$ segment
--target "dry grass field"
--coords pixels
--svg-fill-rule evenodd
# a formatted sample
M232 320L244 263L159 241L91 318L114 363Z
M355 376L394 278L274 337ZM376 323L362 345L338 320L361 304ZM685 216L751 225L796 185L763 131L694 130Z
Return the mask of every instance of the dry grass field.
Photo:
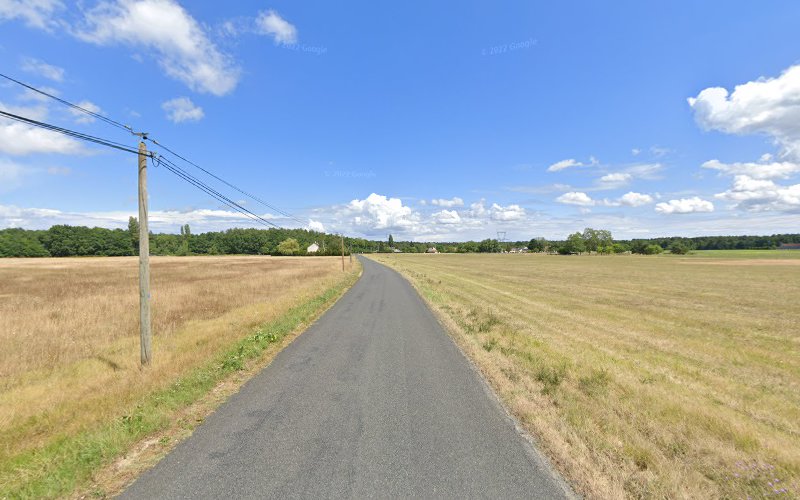
M800 259L789 253L752 256L733 252L724 255L666 256L424 255L383 255L374 257L404 273L432 305L465 353L473 360L510 409L580 492L590 498L725 498L800 497L800 281Z
M35 454L66 439L116 421L132 411L148 395L165 390L188 373L207 364L263 324L280 319L283 315L336 286L340 289L353 279L353 273L343 274L337 258L215 257L152 257L153 363L145 371L139 367L137 258L31 259L0 259L0 457L0 498L25 484L25 475L44 474L50 465L37 465ZM26 494L64 494L61 484L28 490ZM130 417L124 422L129 428L144 418L138 415L136 423ZM192 399L178 391L170 397Z

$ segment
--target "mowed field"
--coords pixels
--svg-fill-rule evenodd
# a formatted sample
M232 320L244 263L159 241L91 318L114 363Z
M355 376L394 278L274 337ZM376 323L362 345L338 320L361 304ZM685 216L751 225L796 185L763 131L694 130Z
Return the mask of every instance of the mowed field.
M417 255L380 255L373 258L403 272L436 310L464 352L474 361L511 411L581 494L591 498L693 498L800 497L800 252L731 253L685 256Z
M138 291L138 259L130 258L0 259L0 480L0 495L47 496L67 494L83 480L74 476L90 472L150 429L163 428L172 416L212 387L225 373L244 368L242 360L283 335L335 298L328 291L338 292L354 281L358 266L343 274L339 258L224 257L157 257L151 258L153 347L153 364L145 370L139 367ZM238 345L240 349L224 358L219 356ZM249 344L237 344L251 335Z

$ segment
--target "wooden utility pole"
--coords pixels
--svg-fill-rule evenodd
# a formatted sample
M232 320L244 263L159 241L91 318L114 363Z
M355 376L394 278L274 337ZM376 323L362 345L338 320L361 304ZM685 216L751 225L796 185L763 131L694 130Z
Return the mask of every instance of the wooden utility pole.
M345 270L344 249L344 244L343 235L341 235L341 247L342 263L342 267L343 273Z
M147 190L147 150L144 141L140 141L138 159L138 189L139 211L139 273L140 321L141 366L146 366L150 364L152 355L151 350L152 337L150 313L150 284L149 251L148 207Z

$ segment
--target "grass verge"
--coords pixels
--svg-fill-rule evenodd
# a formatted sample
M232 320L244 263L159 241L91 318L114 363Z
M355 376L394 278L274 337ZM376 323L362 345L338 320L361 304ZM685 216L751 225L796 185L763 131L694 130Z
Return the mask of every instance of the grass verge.
M15 456L0 465L0 498L49 498L69 496L93 483L95 474L147 438L176 425L190 430L199 420L176 422L177 417L189 407L205 396L222 382L243 371L252 370L254 365L263 366L265 353L271 357L280 349L268 349L275 346L282 347L293 335L303 330L337 300L359 277L352 272L331 287L290 310L275 320L265 324L223 353L178 379L166 388L149 394L114 420L70 436L64 436L42 448L30 450ZM95 496L104 497L115 492L106 490L99 484L88 492Z

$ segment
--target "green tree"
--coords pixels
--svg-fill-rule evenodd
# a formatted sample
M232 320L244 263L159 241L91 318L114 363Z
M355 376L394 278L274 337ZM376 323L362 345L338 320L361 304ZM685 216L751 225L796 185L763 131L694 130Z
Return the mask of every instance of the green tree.
M129 236L133 250L135 256L139 254L139 225L137 217L130 216L128 223L128 230Z
M567 254L581 254L587 250L584 234L577 232L570 235L560 249L560 253Z
M300 252L300 248L299 244L296 239L292 238L287 238L280 243L277 247L277 252L281 255L294 255Z
M394 248L394 240L392 235L390 234L389 233L388 240L388 244L390 248Z
M652 244L648 244L644 249L643 253L646 255L652 255L659 254L663 252L663 248L659 245Z
M532 252L542 252L546 250L547 246L547 242L544 238L538 237L540 238L535 238L530 240L528 244L528 250Z
M190 251L191 230L189 224L181 225L181 234L182 246L179 254L185 255L189 255Z
M689 253L689 248L684 244L680 241L675 241L669 246L670 253L678 255L683 255Z
M495 253L500 252L501 246L497 239L486 239L481 241L478 245L478 251L482 253Z

